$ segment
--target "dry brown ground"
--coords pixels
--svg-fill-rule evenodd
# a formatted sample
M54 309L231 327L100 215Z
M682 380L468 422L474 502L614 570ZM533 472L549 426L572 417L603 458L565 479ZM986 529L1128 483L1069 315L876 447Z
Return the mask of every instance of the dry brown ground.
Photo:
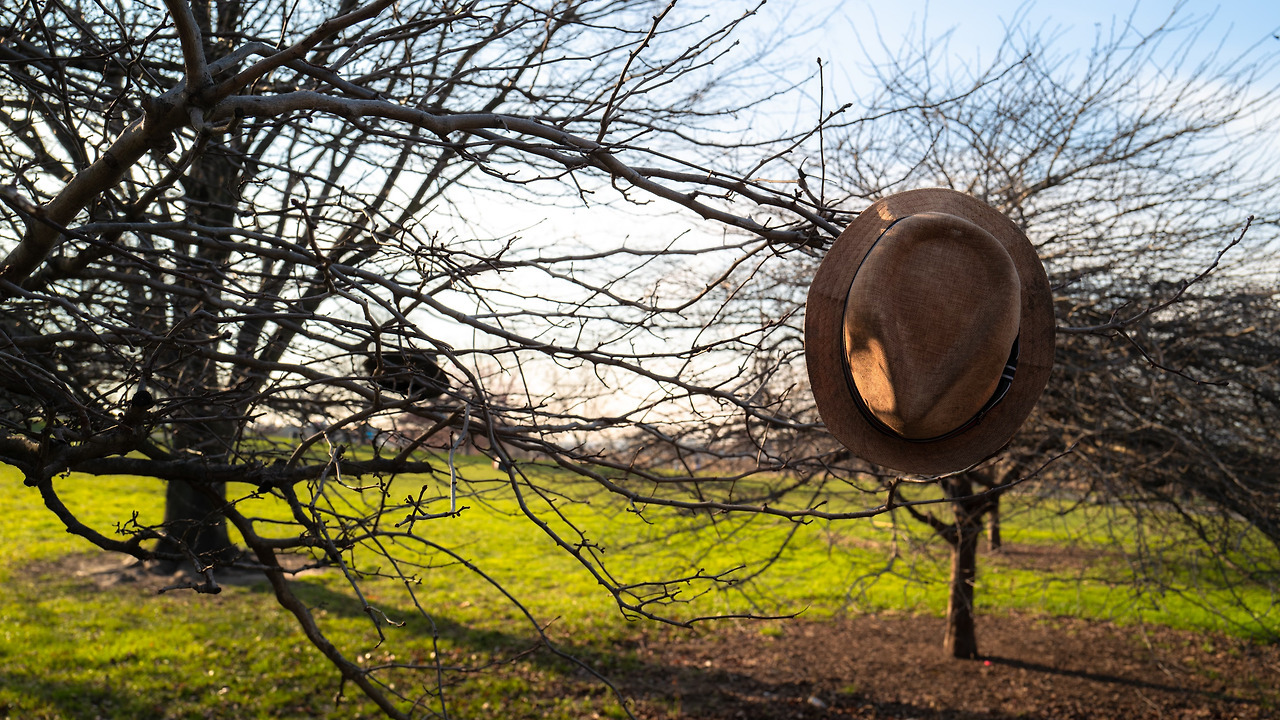
M796 622L784 626L780 635L761 634L759 627L724 628L696 636L663 635L643 641L638 651L645 669L620 680L621 689L639 700L639 715L648 718L916 718L920 720L1034 718L1280 718L1280 647L1256 645L1237 639L1156 628L1135 628L1078 620L1013 616L981 618L978 636L984 659L961 661L941 655L942 620L929 617L867 617L825 622Z

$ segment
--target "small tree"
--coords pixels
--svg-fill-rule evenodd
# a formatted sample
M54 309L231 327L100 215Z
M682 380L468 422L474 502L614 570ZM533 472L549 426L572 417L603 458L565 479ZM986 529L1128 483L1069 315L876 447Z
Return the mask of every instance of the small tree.
M1056 368L1039 410L996 465L940 480L951 522L909 505L905 511L944 538L953 549L946 649L957 658L978 656L972 618L977 544L983 518L997 512L999 496L1032 475L1081 492L1098 491L1104 500L1169 501L1182 490L1247 521L1256 531L1273 538L1277 486L1258 470L1277 461L1267 419L1274 409L1262 388L1275 385L1274 367L1252 360L1274 340L1275 294L1261 290L1278 267L1240 250L1264 248L1275 234L1257 232L1260 218L1274 214L1276 175L1269 137L1275 130L1277 52L1256 46L1235 57L1188 54L1204 27L1175 11L1165 23L1147 32L1126 24L1112 28L1083 59L1058 53L1044 34L1012 27L989 70L939 77L944 46L907 46L873 71L884 93L871 107L917 107L884 123L852 125L828 153L832 172L849 194L875 196L905 180L909 186L940 185L971 193L1002 210L1027 232L1047 265L1058 308L1059 340ZM1226 516L1193 510L1184 496L1171 504L1212 549L1223 547L1205 528Z
M1277 166L1272 153L1278 95L1274 82L1278 53L1261 44L1233 57L1187 53L1205 27L1179 11L1150 31L1119 25L1081 59L1060 52L1049 35L1015 24L989 66L955 69L944 44L880 43L892 56L872 61L872 85L880 89L859 114L880 118L826 128L825 176L800 172L796 194L832 207L853 207L903 188L944 186L979 196L1016 221L1038 248L1054 289L1059 336L1055 370L1037 411L1000 456L960 476L910 479L859 462L821 433L797 357L802 353L801 307L821 253L798 248L783 265L742 269L718 317L747 326L764 317L791 318L773 333L755 362L769 380L756 392L779 413L814 420L816 425L780 426L750 418L710 439L702 428L689 427L681 443L702 448L748 448L765 457L818 455L820 463L803 487L816 498L878 497L944 540L952 552L947 653L970 658L979 653L973 620L978 539L985 519L994 544L1001 500L1031 478L1085 503L1124 504L1158 535L1185 536L1185 528L1168 528L1168 508L1230 566L1271 565L1265 557L1227 557L1209 545L1241 547L1241 534L1269 534L1276 487L1259 469L1275 463L1267 388L1276 382L1269 352L1277 268L1271 259ZM1232 523L1246 517L1250 530Z

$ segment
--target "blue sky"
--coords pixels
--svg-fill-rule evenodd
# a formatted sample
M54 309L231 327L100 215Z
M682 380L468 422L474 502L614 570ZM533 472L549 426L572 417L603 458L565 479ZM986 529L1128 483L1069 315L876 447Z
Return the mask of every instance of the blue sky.
M1243 47L1280 30L1280 1L1236 0L1228 2L1153 0L1135 3L1112 0L1073 0L1069 2L1026 2L1019 0L958 1L954 0L891 0L887 2L869 2L865 0L831 0L835 15L827 26L827 49L834 51L845 44L847 35L853 28L866 29L869 38L877 26L889 38L899 37L914 24L927 20L931 34L951 29L953 49L964 54L969 50L977 51L998 41L1005 25L1022 14L1035 26L1059 27L1063 32L1063 41L1073 46L1084 47L1091 43L1096 31L1108 29L1113 22L1123 22L1132 12L1135 25L1141 29L1150 29L1166 18L1175 6L1181 6L1185 17L1207 18L1211 15L1208 34L1215 38L1228 37L1231 43Z
M877 30L891 47L899 45L906 34L918 39L922 22L931 38L950 31L949 45L952 56L967 61L991 59L1007 25L1019 19L1031 28L1042 28L1059 36L1054 46L1063 51L1087 51L1099 33L1105 34L1131 17L1134 25L1140 32L1154 29L1179 5L1182 20L1204 20L1207 24L1198 49L1208 53L1220 41L1226 54L1234 55L1259 42L1272 43L1280 51L1280 4L1277 0L1234 0L1227 2L1155 0L1133 3L1122 0L1072 0L1068 2L1026 2L1022 0L889 0L881 3L864 0L829 0L825 3L798 3L792 6L785 0L772 10L804 8L806 12L832 12L820 30L805 37L807 50L832 62L838 75L857 76L856 66L867 62L858 42L875 45Z

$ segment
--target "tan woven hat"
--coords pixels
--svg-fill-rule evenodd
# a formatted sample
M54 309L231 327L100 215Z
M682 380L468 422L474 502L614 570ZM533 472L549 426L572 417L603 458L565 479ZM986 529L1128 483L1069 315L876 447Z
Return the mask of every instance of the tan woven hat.
M1016 225L986 203L948 189L920 189L883 198L861 213L836 240L814 277L807 299L805 341L809 375L819 411L831 433L856 455L875 464L909 473L940 474L963 470L999 452L1026 419L1047 383L1054 358L1054 321L1051 295L1045 272L1032 245Z

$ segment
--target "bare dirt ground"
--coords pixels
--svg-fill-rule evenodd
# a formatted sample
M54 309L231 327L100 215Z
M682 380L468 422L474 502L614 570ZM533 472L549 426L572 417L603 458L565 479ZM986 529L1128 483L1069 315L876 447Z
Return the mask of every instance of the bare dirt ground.
M638 699L642 718L891 718L924 720L1034 718L1072 719L1111 718L1280 718L1280 647L1256 645L1237 639L1156 628L1118 627L1109 623L1016 616L979 618L979 645L984 658L964 661L945 658L941 652L942 622L939 618L903 616L787 623L780 634L761 634L759 627L721 628L695 636L647 638L637 650L647 669L620 680L620 689Z

